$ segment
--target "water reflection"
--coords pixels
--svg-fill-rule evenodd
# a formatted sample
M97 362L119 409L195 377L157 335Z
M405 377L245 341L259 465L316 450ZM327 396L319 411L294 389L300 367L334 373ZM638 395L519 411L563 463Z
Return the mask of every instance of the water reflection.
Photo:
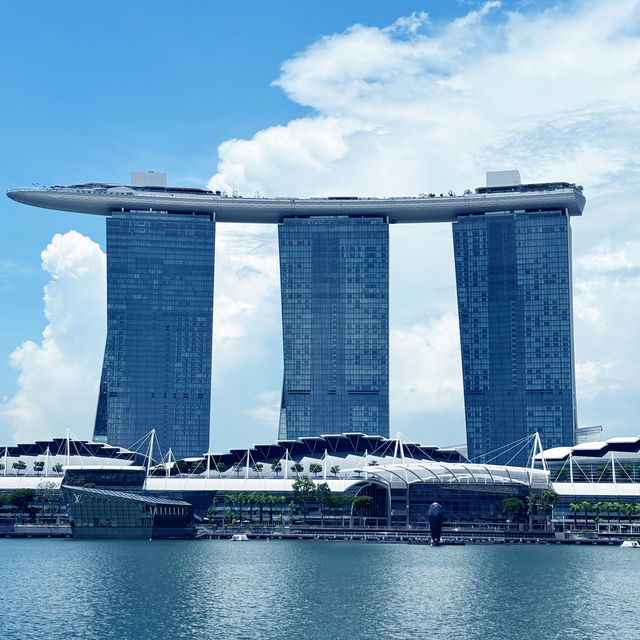
M232 543L227 541L127 541L1 540L0 559L4 577L0 597L4 638L72 639L74 640L194 638L200 639L285 637L322 638L440 638L457 636L464 639L587 638L602 635L619 638L637 638L638 617L635 600L640 554L611 547L507 546L431 547L340 542L286 541Z

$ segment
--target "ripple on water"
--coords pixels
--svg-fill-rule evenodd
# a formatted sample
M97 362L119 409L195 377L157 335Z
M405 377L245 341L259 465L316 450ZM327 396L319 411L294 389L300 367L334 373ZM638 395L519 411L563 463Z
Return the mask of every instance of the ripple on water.
M204 640L219 638L254 639L272 637L314 639L424 638L509 639L639 638L640 615L637 610L640 554L612 547L543 545L434 547L346 542L286 541L232 543L226 541L128 541L0 540L3 585L0 590L1 638L79 640L193 638Z

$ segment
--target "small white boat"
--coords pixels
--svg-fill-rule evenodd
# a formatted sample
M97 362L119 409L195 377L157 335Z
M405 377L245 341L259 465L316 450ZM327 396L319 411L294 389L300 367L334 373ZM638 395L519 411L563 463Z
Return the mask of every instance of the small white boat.
M233 541L248 541L249 539L246 534L235 534L231 536L230 540Z
M640 548L640 542L636 540L624 540L620 546L620 548Z

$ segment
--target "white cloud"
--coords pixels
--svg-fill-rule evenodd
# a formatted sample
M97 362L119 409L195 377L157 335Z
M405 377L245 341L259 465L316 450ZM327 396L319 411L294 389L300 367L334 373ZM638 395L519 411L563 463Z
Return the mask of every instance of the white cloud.
M342 33L324 37L282 64L282 73L276 82L294 101L315 109L312 116L259 132L250 140L228 140L219 149L221 161L212 182L252 194L256 188L273 195L307 195L333 192L384 195L475 186L485 168L501 168L517 163L526 179L539 180L563 177L600 187L625 170L638 176L639 164L634 151L640 138L638 107L640 96L638 25L638 1L623 0L610 3L574 2L534 13L505 12L494 2L446 25L430 25L423 14L399 20L388 29L356 25Z
M13 440L27 442L62 434L69 428L79 437L90 437L92 433L100 371L106 328L105 308L106 304L106 273L105 256L98 244L73 230L63 235L57 234L41 255L43 270L52 275L44 290L45 315L48 321L39 343L27 340L10 354L10 362L19 372L17 393L0 404L0 417Z
M257 352L264 349L264 341L279 335L279 271L276 234L278 230L266 225L246 225L218 224L216 228L216 251L214 319L214 369L216 373L240 367L256 359Z
M613 246L612 240L606 240L597 247L591 253L578 257L577 263L586 270L597 272L607 272L621 270L635 269L640 267L640 240L632 240L626 241L622 246Z
M259 404L247 410L246 413L260 423L270 428L276 433L278 428L280 411L281 391L264 391L259 394L257 398Z
M607 389L625 390L636 413L639 408L635 393L637 349L640 342L631 301L637 301L635 274L640 223L636 220L640 197L630 186L640 178L640 0L589 1L574 0L543 9L505 10L494 1L453 21L433 23L422 13L400 18L386 29L357 24L343 32L323 37L282 64L280 77L274 82L293 100L312 109L310 116L257 132L250 140L229 140L219 147L220 163L210 183L251 195L257 190L270 195L304 196L342 194L386 196L472 187L481 182L484 170L520 167L524 181L567 180L583 184L589 202L583 219L574 219L576 342L580 423L589 423L602 413L585 399L605 397ZM458 339L451 326L455 306L452 265L439 266L422 258L431 255L452 260L441 230L426 226L411 228L411 251L399 251L392 227L391 281L403 294L390 294L402 311L392 311L392 430L401 429L409 411L416 415L461 402ZM617 415L617 428L625 428Z
M284 63L275 83L293 100L312 109L309 116L256 132L250 140L228 140L219 147L220 162L209 186L250 195L395 195L465 189L481 183L484 170L520 167L525 181L570 180L583 184L589 202L583 219L574 219L576 351L580 423L600 422L607 413L606 394L612 390L625 394L627 414L615 417L621 433L632 432L640 405L635 391L640 333L634 314L640 300L640 281L637 277L640 197L634 188L640 176L640 0L575 1L543 9L505 10L495 1L450 22L431 22L424 12L400 18L386 28L355 25L343 32L321 38ZM21 439L72 428L79 434L90 435L104 338L104 255L86 238L72 233L57 237L43 254L43 265L52 275L45 300L49 324L40 343L26 342L11 358L20 373L19 393L1 405L2 418ZM391 230L392 364L392 430L406 431L407 420L440 410L460 420L461 380L450 235L448 227L420 226ZM260 397L261 407L248 410L253 420L272 420L277 400L260 394L281 372L280 327L276 230L272 227L217 225L214 327L215 407L239 402L222 380L242 381L244 397ZM261 379L253 374L267 363L271 371ZM431 438L443 444L447 436Z
M433 411L441 411L460 405L462 401L462 378L457 315L446 314L426 324L418 323L405 329L392 330L390 336L390 359L392 407L395 415L410 414Z

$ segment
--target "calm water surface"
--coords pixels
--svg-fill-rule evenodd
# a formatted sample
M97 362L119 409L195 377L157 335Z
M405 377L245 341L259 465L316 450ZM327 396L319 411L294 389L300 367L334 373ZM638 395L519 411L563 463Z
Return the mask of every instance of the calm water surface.
M640 551L590 546L470 546L433 548L424 546L310 541L251 541L237 544L227 541L134 541L4 540L0 540L0 565L3 577L0 589L0 638L93 640L116 639L212 638L363 639L376 638L545 639L640 639Z

